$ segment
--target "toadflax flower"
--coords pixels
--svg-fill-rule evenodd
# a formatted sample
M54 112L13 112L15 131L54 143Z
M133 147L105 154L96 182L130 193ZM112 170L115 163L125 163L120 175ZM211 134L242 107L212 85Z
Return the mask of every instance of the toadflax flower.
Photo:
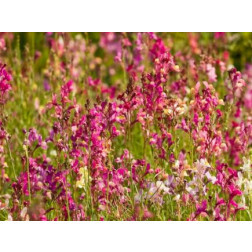
M10 73L9 74L5 68L7 66L3 64L2 65L0 61L0 91L2 96L6 94L10 89L11 91L11 87L10 82L12 79L12 77Z
M240 168L245 172L250 172L251 170L251 160L249 159L245 159L247 158L243 157L243 166Z
M89 180L90 182L92 178L89 176L87 167L85 166L86 167L81 167L79 170L80 179L78 181L77 179L76 186L76 187L81 188L85 188Z

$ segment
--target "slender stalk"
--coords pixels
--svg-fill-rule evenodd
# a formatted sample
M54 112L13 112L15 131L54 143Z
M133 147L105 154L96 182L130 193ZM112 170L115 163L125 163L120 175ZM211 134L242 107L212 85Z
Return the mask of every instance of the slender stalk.
M25 148L26 162L27 173L28 179L28 187L29 197L30 205L32 200L31 197L31 189L30 178L29 163L28 151L27 146L23 146L25 147L24 150Z
M10 149L9 142L10 141L6 140L8 150L11 162L13 173L16 181L17 179L16 173L14 165L14 160Z

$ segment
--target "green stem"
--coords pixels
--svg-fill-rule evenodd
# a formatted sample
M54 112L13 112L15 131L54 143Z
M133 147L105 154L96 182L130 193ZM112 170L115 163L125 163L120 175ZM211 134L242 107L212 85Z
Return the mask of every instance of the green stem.
M28 178L28 185L29 199L31 205L31 192L30 177L29 164L29 160L27 146L25 146L26 161L26 165Z
M10 158L13 171L15 179L16 181L17 179L17 178L14 165L14 161L10 148L8 139L7 141L6 139L9 154Z

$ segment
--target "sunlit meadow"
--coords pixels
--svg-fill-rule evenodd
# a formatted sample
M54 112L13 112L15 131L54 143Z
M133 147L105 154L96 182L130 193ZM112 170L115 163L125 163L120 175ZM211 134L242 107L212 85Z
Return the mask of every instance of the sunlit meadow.
M166 221L223 221L252 219L252 179L251 172L252 150L252 33L153 33L0 33L0 221L92 221L96 220L141 221L153 220Z

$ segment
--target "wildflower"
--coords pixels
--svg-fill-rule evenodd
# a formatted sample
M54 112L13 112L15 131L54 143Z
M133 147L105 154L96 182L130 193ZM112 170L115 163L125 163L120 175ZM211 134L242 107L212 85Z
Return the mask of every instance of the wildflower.
M215 68L210 64L207 64L206 67L206 69L210 84L211 83L216 82L217 78L217 76L215 72Z
M250 172L251 170L251 160L249 159L245 159L247 158L243 157L243 167L242 165L241 170L243 170L245 172Z
M50 153L51 156L57 156L57 154L56 150L51 150Z
M6 43L4 38L0 38L0 50L1 50L5 51L6 49Z
M204 174L211 180L216 181L211 175L209 177L209 173L207 174L206 175L207 170L211 167L210 166L207 160L205 159L199 159L201 160L197 160L195 163L195 165L197 172L197 173L201 179Z
M209 181L213 184L215 184L215 183L217 180L218 179L214 176L213 176L208 172L207 171L205 175Z
M233 68L229 70L229 76L232 84L233 90L233 92L236 97L240 97L242 89L246 86L246 84L244 80L243 81L242 76L240 72L235 69L237 68Z
M88 83L89 85L94 87L99 85L100 83L100 79L94 79L96 80L92 79L93 78L89 76L88 79Z
M29 220L29 215L27 213L27 207L25 207L21 210L20 214L20 218L21 216L22 220Z
M66 98L73 90L73 81L71 80L66 83L66 84L62 86L61 91L62 98Z
M12 76L7 72L5 68L7 66L0 63L0 90L3 97L6 93L8 93L9 89L10 91L11 89L10 81L12 80Z
M76 187L81 188L85 188L89 180L90 181L91 181L91 177L89 175L87 167L85 166L86 167L81 167L79 170L80 179L78 181L77 179L76 186Z

